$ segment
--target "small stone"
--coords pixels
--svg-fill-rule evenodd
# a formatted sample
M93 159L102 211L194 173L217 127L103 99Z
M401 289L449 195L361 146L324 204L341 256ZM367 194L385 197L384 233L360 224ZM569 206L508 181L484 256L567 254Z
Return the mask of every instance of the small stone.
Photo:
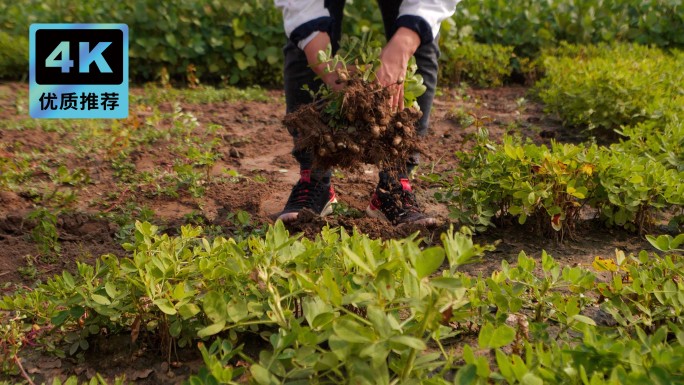
M229 153L230 157L235 158L243 158L244 155L238 150L234 147L231 147L229 151Z

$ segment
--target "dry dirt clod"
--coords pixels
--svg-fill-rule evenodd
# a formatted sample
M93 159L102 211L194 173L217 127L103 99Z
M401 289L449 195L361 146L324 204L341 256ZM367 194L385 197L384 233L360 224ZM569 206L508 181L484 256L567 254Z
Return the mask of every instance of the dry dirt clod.
M234 147L231 147L229 151L229 153L230 157L235 158L243 158L243 154L238 150Z

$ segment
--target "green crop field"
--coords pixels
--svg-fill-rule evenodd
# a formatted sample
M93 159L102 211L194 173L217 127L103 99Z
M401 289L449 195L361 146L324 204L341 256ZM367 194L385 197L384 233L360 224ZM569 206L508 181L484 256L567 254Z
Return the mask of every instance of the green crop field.
M282 89L282 17L271 1L146 1L0 1L0 384L526 384L684 384L684 32L684 7L679 0L556 0L542 1L462 0L454 16L442 23L440 77L422 164L415 170L414 185L426 211L440 220L436 228L409 225L398 227L365 216L363 212L377 180L375 166L333 170L339 203L329 217L304 216L288 226L275 219L298 176L299 166L291 155L292 139L284 127L285 101ZM28 28L31 23L126 23L130 29L130 107L127 119L33 119L28 112ZM347 1L343 31L354 37L370 31L383 40L381 17L374 2Z

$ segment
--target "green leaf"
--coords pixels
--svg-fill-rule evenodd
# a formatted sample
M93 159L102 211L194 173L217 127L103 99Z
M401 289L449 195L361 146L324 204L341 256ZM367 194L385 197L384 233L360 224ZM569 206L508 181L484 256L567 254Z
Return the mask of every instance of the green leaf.
M261 365L257 364L253 364L250 368L250 371L254 379L258 384L263 385L274 385L281 384L277 377Z
M336 335L341 339L348 342L357 343L361 343L363 344L372 342L371 333L369 329L352 318L346 316L337 319L333 324L333 329Z
M73 289L75 285L74 279L72 275L67 271L66 270L62 272L62 277L66 286L70 289Z
M118 294L118 292L116 289L115 285L111 282L107 282L105 285L105 290L108 296L112 298L116 298Z
M91 297L93 301L101 305L111 305L111 301L106 297L101 295L96 294L92 294Z
M629 182L633 184L639 184L643 183L643 178L641 175L637 174L633 174L629 179Z
M342 301L342 296L339 288L334 277L334 274L330 268L326 268L323 272L322 277L322 282L323 284L321 289L325 294L327 296L327 300L334 306L340 306ZM323 296L323 294L320 295Z
M51 319L52 324L56 326L61 326L66 320L69 316L71 311L67 310L63 310L55 315Z
M510 360L507 355L503 353L500 349L497 349L495 354L496 356L496 362L498 367L501 374L507 381L512 382L514 378L514 374L512 370L512 365Z
M477 374L477 369L476 365L472 364L468 364L461 367L456 374L454 380L454 384L465 385L476 384L478 379Z
M360 256L355 253L350 249L346 246L343 250L344 253L350 261L370 275L374 275L374 273L366 262L363 261Z
M169 328L169 333L172 337L177 338L180 334L182 330L182 321L181 323L178 319L174 322L172 322Z
M264 52L265 53L267 62L272 65L277 63L280 59L280 54L277 48L272 46L267 48Z
M572 316L572 319L576 320L576 321L584 323L589 325L596 326L596 322L592 319L586 316L578 314Z
M225 321L215 323L204 328L199 330L197 334L199 338L204 338L208 336L214 335L220 332L224 329L225 325Z
M684 233L678 235L670 242L670 246L673 248L671 249L678 249L680 245L684 245Z
M404 345L416 350L421 351L426 350L427 346L424 341L415 337L404 335L398 335L390 338L390 342L399 344Z
M502 325L496 328L490 324L485 324L481 330L478 338L478 342L481 348L485 348L496 349L512 343L516 335L515 329L507 325Z
M314 318L313 322L310 326L314 329L318 329L332 322L335 316L332 312L327 312L329 313L322 313L318 315Z
M181 316L184 319L188 319L194 316L200 312L200 307L192 303L188 303L179 307L178 312Z
M353 345L347 341L333 334L329 337L328 341L330 349L334 353L338 360L345 360L350 355Z
M227 314L231 321L236 323L241 321L245 319L249 316L247 305L243 300L234 299L227 305Z
M249 57L254 57L257 53L258 52L256 46L255 46L252 44L247 44L243 50L243 52Z
M302 307L305 318L310 327L314 327L315 319L320 315L328 313L331 315L332 308L333 307L326 303L319 297L305 297L302 301Z
M239 37L245 35L245 21L237 18L232 19L232 25L235 37Z
M237 39L233 39L232 43L235 50L239 50L243 48L246 44L246 42L244 39L236 38Z
M389 319L390 316L377 306L367 306L367 319L372 322L373 327L380 337L382 339L388 338L392 333L392 325Z
M203 299L203 308L204 312L211 321L215 323L226 322L228 317L227 312L227 305L224 298L222 294L215 291L210 291L212 292L207 293Z
M528 385L543 385L544 383L542 379L531 372L527 372L522 378L521 380L521 384Z
M431 280L430 279L430 283L433 287L454 290L463 288L463 283L461 279L449 277L438 277Z
M172 33L170 32L165 34L165 39L170 46L175 47L176 47L177 43L177 41L175 35Z
M166 314L170 315L174 315L178 313L177 312L174 306L169 299L163 298L162 299L158 299L154 301L154 303L160 310Z
M681 243L684 242L684 234L681 234L674 238L668 235L661 235L656 238L656 237L649 235L645 235L650 244L657 249L665 252L670 251L677 250Z
M421 279L431 274L437 270L442 264L445 258L445 252L443 248L439 247L431 247L424 250L418 258L416 259L415 266L418 277Z
M185 298L186 296L185 288L185 284L184 283L180 283L176 285L175 286L172 292L172 296L175 300L179 301Z

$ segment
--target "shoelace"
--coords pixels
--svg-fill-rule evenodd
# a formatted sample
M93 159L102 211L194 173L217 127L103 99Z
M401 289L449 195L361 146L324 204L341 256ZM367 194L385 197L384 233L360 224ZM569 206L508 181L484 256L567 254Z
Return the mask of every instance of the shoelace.
M314 200L317 194L315 193L324 186L327 192L328 187L318 183L317 184L299 181L293 188L292 192L286 206L288 208L296 209L309 208L315 203Z
M402 190L401 195L402 202L404 210L409 211L415 212L419 212L419 208L418 205L417 200L414 193L410 191Z
M395 189L391 192L387 191L378 193L378 203L382 212L387 216L390 221L393 221L398 218L403 217L411 213L415 213L420 212L417 201L413 192L401 189Z

